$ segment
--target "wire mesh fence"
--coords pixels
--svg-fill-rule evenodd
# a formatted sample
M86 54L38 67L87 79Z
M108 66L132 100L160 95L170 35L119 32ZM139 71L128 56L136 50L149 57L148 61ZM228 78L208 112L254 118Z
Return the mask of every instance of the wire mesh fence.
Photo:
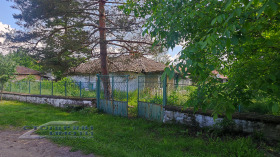
M167 80L166 85L166 96L164 97L163 85L164 87L163 81L159 75L146 75L144 76L139 76L138 81L138 93L137 100L140 102L144 102L158 104L163 104L163 101L166 97L166 105L179 106L185 106L191 92L193 92L196 88L195 86L191 86L187 81L181 81ZM44 95L65 96L72 97L93 98L97 97L97 82L86 82L64 81L45 81L17 81L7 82L4 86L4 91L18 93L22 93L36 95ZM128 101L132 97L136 97L135 92L130 90L130 85L132 81L127 78L129 77L125 75L123 76L100 76L100 99L106 99L120 101Z
M43 95L62 96L74 97L91 98L96 98L96 82L85 82L65 81L57 81L59 82L51 81L16 81L12 82L7 82L4 86L4 91L9 92L20 93L36 95Z
M175 82L176 83L167 83L167 99L167 105L174 106L187 106L187 101L189 100L190 96L190 94L196 90L196 86L192 86L187 83L186 84L182 83L179 84Z
M120 76L115 76L101 75L99 76L100 82L100 99L114 100L117 101L128 101L128 75Z
M139 102L143 102L150 103L167 105L176 106L184 106L188 105L186 103L190 97L190 94L196 90L196 86L192 86L189 81L190 80L179 79L181 80L175 80L166 78L166 82L164 84L164 79L163 79L159 76L140 76L138 82L138 89L139 91L138 96L138 100ZM164 104L164 100L165 101L167 102Z
M164 113L163 110L163 106L167 105L166 104L166 78L162 79L156 75L154 76L139 76L138 79L138 117L141 117L146 119L158 121L162 121Z
M143 102L159 104L163 104L163 81L157 76L139 76L138 81L138 101Z
M97 84L97 108L107 113L115 115L123 116L127 117L128 115L128 75L122 76L117 76L101 75L97 75L98 79Z
M189 82L184 80L183 81L177 80L168 80L168 78L163 78L159 75L145 75L137 77L129 77L129 75L116 75L118 76L97 75L97 79L96 82L79 82L62 80L57 82L51 81L15 81L6 83L4 87L4 91L18 93L23 93L35 95L47 95L71 97L90 98L97 98L97 108L107 113L121 116L136 115L151 120L162 121L164 114L164 105L179 106L185 106L192 92L196 90L196 86L190 86Z

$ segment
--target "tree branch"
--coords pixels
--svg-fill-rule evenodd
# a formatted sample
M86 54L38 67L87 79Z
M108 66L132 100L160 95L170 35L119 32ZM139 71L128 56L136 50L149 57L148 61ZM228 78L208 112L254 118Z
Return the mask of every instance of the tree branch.
M113 40L106 40L109 41L113 41L122 42L131 43L144 44L149 45L153 45L153 43L143 42L145 41L139 41L125 40L119 40L115 39ZM158 46L160 45L155 45Z

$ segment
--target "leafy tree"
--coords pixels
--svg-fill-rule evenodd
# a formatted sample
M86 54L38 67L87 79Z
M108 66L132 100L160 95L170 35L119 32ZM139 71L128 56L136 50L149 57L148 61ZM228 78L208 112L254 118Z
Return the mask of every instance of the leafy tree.
M28 54L29 53L21 49L16 50L18 51L14 51L6 55L8 56L15 62L20 66L23 66L34 70L41 71L42 71L42 67L39 65L38 61L37 61Z
M250 104L253 98L259 96L259 92L264 96L269 98L273 112L279 111L280 93L280 24L280 0L227 0L223 1L219 0L202 0L198 1L192 0L129 0L129 3L124 7L124 11L129 14L132 12L137 15L143 17L149 16L145 26L144 32L149 34L158 41L162 42L167 48L173 48L178 44L185 44L180 56L180 62L176 68L167 69L167 72L181 69L185 76L188 72L198 79L198 90L192 102L198 107L206 109L209 104L215 106L215 117L221 113L226 113L229 119L239 104L246 105ZM228 76L229 82L225 84L221 84L218 79L211 75L211 71L215 69L220 73Z
M36 54L39 60L55 72L62 74L66 72L70 67L74 67L85 61L91 57L95 58L97 57L101 59L101 71L102 75L108 75L107 58L107 54L114 54L141 53L143 54L156 52L160 49L152 48L152 40L148 35L141 37L142 29L143 19L139 18L135 18L132 14L126 15L120 11L119 6L125 3L125 0L14 0L15 4L13 7L21 11L21 13L13 16L18 20L18 24L25 28L28 32L18 32L14 35L10 37L19 41L28 41L34 44L29 52ZM105 89L109 89L109 84L104 84ZM102 82L109 82L107 79Z
M2 100L2 96L4 85L4 84L9 81L8 80L12 79L15 73L16 64L17 63L13 61L9 56L5 56L0 53L0 77L1 93L1 102Z

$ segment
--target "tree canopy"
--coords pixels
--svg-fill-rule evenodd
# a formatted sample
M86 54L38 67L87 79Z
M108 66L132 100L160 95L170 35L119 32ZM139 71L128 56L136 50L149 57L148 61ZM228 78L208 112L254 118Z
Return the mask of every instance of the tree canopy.
M230 117L231 115L240 104L247 105L256 97L261 94L270 100L271 107L274 113L279 110L280 92L280 1L276 0L227 0L223 1L219 0L202 0L198 1L194 0L130 0L124 7L124 11L129 14L133 13L138 16L143 17L148 17L145 26L144 33L148 33L158 42L162 42L166 48L173 48L179 44L184 45L183 49L180 54L180 62L176 68L170 67L167 72L179 71L179 67L185 75L189 73L198 79L198 92L192 102L198 107L207 108L208 105L215 105L215 116L220 113L225 113ZM218 78L211 76L211 71L216 69L221 74L228 75L228 82L224 84L219 83Z
M15 74L15 70L17 65L15 61L13 61L11 57L7 56L5 56L0 53L0 83L1 85L5 83L9 80L12 79L14 74Z
M100 58L102 62L102 75L108 75L107 62L107 55L134 53L139 53L144 54L158 52L159 49L152 48L152 40L148 35L141 37L143 18L137 18L132 15L125 15L118 7L126 2L123 0L39 0L14 0L14 4L13 8L17 9L21 12L14 16L20 26L24 27L26 31L19 31L10 37L16 41L27 41L33 45L29 48L29 53L34 54L40 62L55 72L65 73L70 67L74 67L91 58Z
M41 71L42 71L42 66L40 66L40 64L26 52L24 50L20 49L16 50L18 51L14 51L7 54L7 58L8 57L10 58L20 66L23 66L34 70Z
M16 64L17 66L16 62L15 62L11 59L12 58L8 56L4 56L1 52L0 55L0 78L1 94L3 91L4 84L14 77L14 76L16 69ZM1 95L1 101L2 99L2 93Z

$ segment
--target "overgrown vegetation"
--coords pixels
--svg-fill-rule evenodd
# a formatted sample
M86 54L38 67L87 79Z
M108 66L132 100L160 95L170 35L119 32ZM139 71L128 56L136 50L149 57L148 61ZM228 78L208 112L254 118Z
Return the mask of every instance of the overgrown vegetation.
M5 101L0 104L0 129L18 128L19 129L25 126L38 126L50 121L78 121L77 126L93 126L94 135L93 138L77 138L51 139L57 144L66 146L70 146L72 151L80 150L87 154L90 153L97 155L117 157L122 156L197 156L252 156L256 157L261 156L268 156L272 154L279 154L279 148L277 143L273 143L273 146L257 140L252 137L233 136L212 136L209 132L201 130L196 130L179 125L163 124L148 121L141 119L129 119L100 113L91 108L86 108L79 110L65 110L45 105L37 105L26 103L10 101Z
M192 86L185 86L187 85L182 86L178 86L171 84L169 84L167 88L167 105L176 106L186 106L187 101L188 101L190 94L194 92L197 88L198 87ZM163 90L162 88L146 87L144 89L140 90L139 97L139 101L154 103L158 104L162 104L163 102Z
M198 94L197 87L195 86L181 86L171 85L169 84L167 88L167 105L173 106L177 106L185 108L194 108L195 110L202 109L205 111L208 110L215 110L215 106L216 108L218 106L224 108L228 106L223 105L228 101L229 101L227 97L222 98L218 101L212 102L204 98L198 99ZM255 112L261 114L267 114L280 115L280 111L276 112L272 112L273 103L272 105L270 99L259 93L260 94L256 95L250 104L239 104L237 108L234 108L234 112ZM147 87L141 90L140 89L139 97L139 101L148 102L158 104L163 104L163 97L162 88L155 88L151 86L152 87ZM198 102L202 102L206 104L202 108L196 105ZM215 95L217 93L212 93L208 92L208 97ZM136 101L136 106L137 104L137 99ZM280 103L279 106L280 108Z
M182 45L183 49L179 54L178 65L167 68L165 72L172 77L175 70L187 76L189 72L197 82L198 90L197 94L193 96L192 104L197 108L206 108L210 105L213 106L216 118L218 114L226 114L229 118L233 114L240 105L249 107L256 98L259 93L262 93L263 97L267 98L272 113L279 113L280 93L280 46L279 42L280 38L280 5L279 0L255 0L251 1L245 0L204 0L198 1L188 0L184 1L180 0L144 0L129 0L122 8L128 14L133 13L140 17L149 17L146 22L143 33L151 35L156 41L155 44L162 43L167 48L173 48L177 45ZM219 78L211 76L212 70L216 70L221 74L228 76L228 83L221 85Z
M235 105L231 105L236 101L230 98L227 94L224 88L226 88L228 83L219 83L218 85L213 85L218 87L205 87L204 89L200 89L200 91L196 90L190 94L190 96L186 104L186 106L192 107L196 110L200 109L207 110L224 110L230 106L234 113L235 112L255 112L261 114L267 114L280 115L280 110L274 110L275 104L279 106L276 107L280 108L280 103L276 101L273 101L268 97L261 91L256 92L251 96L246 95L246 91L245 93L240 93L239 97L252 97L247 99L249 100L242 102L244 103L239 103L235 102L236 103ZM214 86L212 85L214 84L208 84L205 86ZM227 115L230 120L229 112ZM195 105L197 104L204 104L202 105Z
M18 82L9 82L5 84L4 89L6 91L21 93L29 93L29 80L30 82L30 94L40 95L40 83L41 85L41 95L52 95L61 96L75 97L92 98L96 98L96 82L75 82L69 78L64 78L60 81L54 82L46 80L41 81L41 83L38 81L34 81L34 78L30 77ZM214 103L210 101L207 102L207 107L205 104L205 108L197 108L195 101L205 101L204 99L198 100L197 97L197 86L192 86L168 84L167 87L167 105L173 106L177 106L185 108L191 107L195 109L214 110L217 103L221 104L220 107L226 107L222 105L227 101L227 97L226 97ZM270 103L270 99L259 93L251 103L244 105L240 104L238 108L235 108L235 112L255 112L261 114L269 114L280 115L280 112L273 113L271 109L273 105ZM156 86L152 86L150 82L145 88L139 90L139 101L140 101L158 104L163 104L163 89ZM127 101L127 93L128 95L128 100L129 110L130 115L137 115L138 90L127 92L119 90L115 90L111 93L113 94L112 98L117 101ZM101 92L101 99L104 98L104 94L105 93ZM51 90L53 85L53 91ZM66 92L65 89L65 84L66 86ZM209 93L212 95L214 93ZM80 89L80 85L82 86Z
M8 56L4 56L1 52L0 54L0 84L1 96L0 100L2 101L2 95L4 88L4 84L14 77L14 74L16 70L16 62L15 62Z
M39 62L34 59L29 53L22 49L18 49L18 50L8 53L7 56L9 57L20 66L23 66L34 70L41 71L42 71L42 66L40 66Z

